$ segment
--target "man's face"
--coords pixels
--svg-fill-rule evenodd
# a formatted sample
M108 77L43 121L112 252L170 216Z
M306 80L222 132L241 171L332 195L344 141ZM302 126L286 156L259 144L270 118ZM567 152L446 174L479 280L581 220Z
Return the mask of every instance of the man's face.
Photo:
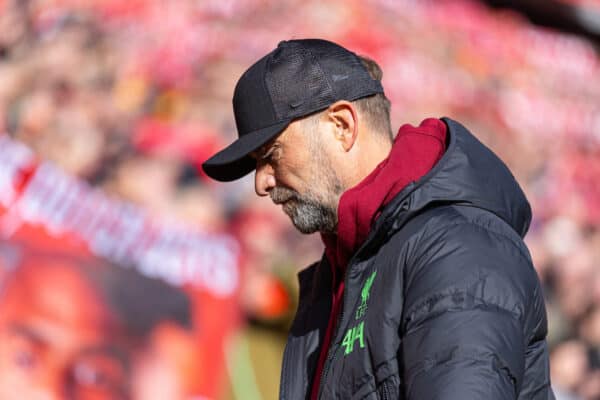
M279 136L253 154L257 161L255 184L257 194L263 196L269 195L274 203L282 205L283 210L290 218L297 229L303 233L321 232L326 233L335 233L337 225L337 206L343 188L341 183L323 145L317 116L310 119L292 122Z
M44 399L83 399L87 400L126 399L127 375L125 347L120 341L109 312L94 290L74 268L60 265L48 266L25 265L7 280L0 299L0 400L19 399L23 400Z

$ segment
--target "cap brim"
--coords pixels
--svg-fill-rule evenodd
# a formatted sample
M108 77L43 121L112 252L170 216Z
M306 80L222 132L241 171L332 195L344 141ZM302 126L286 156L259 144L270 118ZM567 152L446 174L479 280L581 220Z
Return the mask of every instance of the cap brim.
M213 156L202 164L203 171L210 177L221 182L233 181L240 178L248 174L256 168L256 160L250 156L250 153L258 149L280 133L286 128L290 121L285 121L244 135L227 147Z

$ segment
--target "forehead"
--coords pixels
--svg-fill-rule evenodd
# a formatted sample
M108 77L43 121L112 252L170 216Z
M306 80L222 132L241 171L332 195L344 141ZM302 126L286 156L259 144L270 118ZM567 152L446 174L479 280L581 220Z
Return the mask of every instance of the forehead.
M77 267L66 264L58 263L51 265L36 264L32 262L20 266L5 286L3 295L0 302L0 315L11 315L16 318L27 318L34 315L40 318L56 321L64 325L82 327L98 327L111 320L109 309L93 285L88 281Z

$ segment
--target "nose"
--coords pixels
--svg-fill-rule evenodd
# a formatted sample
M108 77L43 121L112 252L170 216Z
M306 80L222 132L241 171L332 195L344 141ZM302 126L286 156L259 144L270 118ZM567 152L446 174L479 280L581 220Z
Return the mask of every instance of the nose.
M262 163L258 162L255 174L255 191L258 196L267 196L271 190L275 187L276 183L273 167L267 163Z

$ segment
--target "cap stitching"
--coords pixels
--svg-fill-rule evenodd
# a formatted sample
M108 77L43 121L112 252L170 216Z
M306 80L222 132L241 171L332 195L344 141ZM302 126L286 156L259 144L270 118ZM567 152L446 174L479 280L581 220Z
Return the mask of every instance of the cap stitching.
M263 87L268 95L272 110L275 115L275 119L280 122L280 118L281 118L276 109L269 86L266 81L267 77L266 78L267 73L271 71L270 66L273 57L273 53L272 51L266 61L266 67L263 72L263 76L261 80ZM276 123L272 124L275 125Z

